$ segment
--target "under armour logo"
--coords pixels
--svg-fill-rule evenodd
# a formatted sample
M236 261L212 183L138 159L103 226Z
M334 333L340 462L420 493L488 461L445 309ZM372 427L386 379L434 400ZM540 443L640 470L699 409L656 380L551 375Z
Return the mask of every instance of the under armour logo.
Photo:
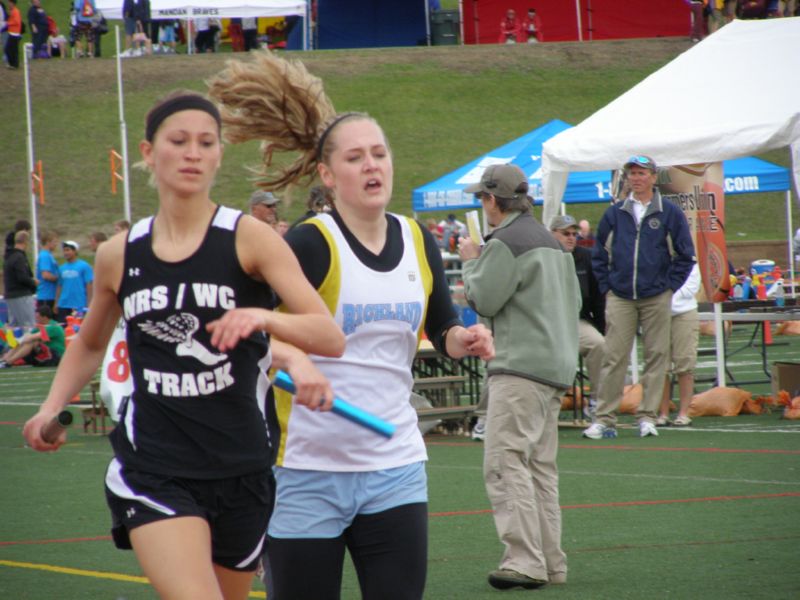
M412 271L409 271L408 274L408 279L410 282L414 282L416 279L416 273Z
M132 277L136 277L140 275L140 269L137 267L131 267L133 268L129 268L129 276Z
M126 517L129 519L133 518L136 513L136 512L135 508L131 507L126 512Z

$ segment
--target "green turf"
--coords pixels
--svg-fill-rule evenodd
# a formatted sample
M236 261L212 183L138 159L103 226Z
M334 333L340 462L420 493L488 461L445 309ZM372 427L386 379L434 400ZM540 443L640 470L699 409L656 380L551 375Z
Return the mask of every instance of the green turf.
M570 565L569 584L539 591L550 599L697 598L716 600L735 598L794 599L800 587L796 550L800 541L800 423L783 420L778 410L756 416L696 418L691 429L661 429L658 438L636 438L632 416L622 415L617 440L588 440L580 437L580 429L564 427L559 432L560 501L563 508L563 543ZM110 522L102 491L102 476L112 454L106 437L84 434L78 417L68 444L55 454L37 454L23 447L21 426L47 391L53 369L12 368L0 371L0 515L0 598L39 600L55 598L136 600L155 597L146 583L119 580L119 576L142 577L132 553L115 550L107 537ZM429 565L426 599L486 599L499 597L484 580L488 571L496 567L501 552L482 481L482 445L460 436L428 435L430 504ZM768 360L790 360L800 355L800 338L776 338ZM737 357L734 375L749 378L760 368L759 356L750 348ZM359 598L357 583L348 561L342 598ZM747 327L736 325L731 344L749 340ZM746 386L755 395L768 392L768 384ZM254 584L254 597L264 597L261 585ZM73 572L52 572L51 568L77 569Z

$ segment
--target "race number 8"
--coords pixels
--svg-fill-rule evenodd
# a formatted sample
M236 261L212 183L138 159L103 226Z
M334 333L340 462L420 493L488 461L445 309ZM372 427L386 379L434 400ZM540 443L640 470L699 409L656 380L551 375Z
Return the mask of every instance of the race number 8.
M114 360L108 363L106 374L109 380L119 383L126 381L130 375L130 365L128 359L128 350L126 340L121 340L114 347L112 354Z

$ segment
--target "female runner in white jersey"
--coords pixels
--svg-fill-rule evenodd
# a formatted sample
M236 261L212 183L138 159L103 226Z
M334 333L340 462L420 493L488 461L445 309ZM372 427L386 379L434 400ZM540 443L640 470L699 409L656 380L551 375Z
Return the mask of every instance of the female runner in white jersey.
M392 154L381 127L370 117L359 112L336 115L317 78L311 77L300 63L290 63L266 53L258 53L252 63L229 62L227 69L210 82L210 93L221 105L227 136L234 142L260 138L265 159L263 187L274 190L317 174L334 195L334 211L310 219L287 234L286 239L298 257L304 271L347 336L346 353L337 359L311 355L315 364L329 380L338 396L398 426L390 440L331 415L293 409L289 398L276 394L281 440L276 465L276 506L269 527L268 559L278 600L339 599L345 548L349 551L357 571L362 597L373 600L416 599L423 597L427 558L427 513L426 450L409 397L413 383L411 367L423 329L438 350L456 359L470 354L488 360L494 356L493 339L485 326L462 327L453 306L436 242L428 231L413 220L386 212L392 196L393 174ZM300 154L294 163L270 177L267 170L273 150L292 150Z
M269 453L264 397L267 386L260 368L269 364L268 333L285 341L271 345L275 365L287 369L301 387L297 400L311 408L329 409L333 398L330 386L303 353L337 357L344 350L344 338L319 296L305 279L291 250L272 229L246 214L214 204L209 194L222 158L221 121L216 107L200 94L179 91L156 104L146 117L146 138L139 147L159 195L159 212L102 245L97 254L95 295L79 334L66 351L49 393L39 412L26 423L23 433L29 445L37 451L54 451L66 442L65 432L53 444L42 439L41 430L95 374L120 316L126 318L134 394L122 405L120 422L111 434L115 454L106 476L106 492L114 521L114 539L119 547L132 547L144 572L162 599L242 600L247 597L264 540L271 502L271 478L264 462ZM257 307L271 288L279 295L292 314Z

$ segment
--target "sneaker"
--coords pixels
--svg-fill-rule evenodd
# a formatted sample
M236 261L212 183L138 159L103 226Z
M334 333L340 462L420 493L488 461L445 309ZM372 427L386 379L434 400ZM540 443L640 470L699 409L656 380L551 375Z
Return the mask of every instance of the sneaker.
M473 428L471 435L471 439L478 441L481 441L485 439L485 419L481 417L477 421Z
M690 426L692 422L691 418L687 416L679 416L674 420L673 425L677 427L683 427Z
M655 436L659 435L655 425L648 421L641 421L639 424L639 437Z
M655 425L658 427L670 426L672 424L668 417L664 416L659 416L656 421Z
M541 587L547 584L547 581L532 578L513 570L507 569L498 569L489 573L488 578L489 584L494 588L503 590L518 587L526 589L533 589Z
M549 584L554 585L559 585L567 583L567 572L557 572L555 573L549 573L548 576Z
M10 366L6 361L2 360L0 360L0 369L7 368Z
M592 439L611 438L617 438L617 432L615 428L606 426L601 423L594 423L582 432L583 437Z

